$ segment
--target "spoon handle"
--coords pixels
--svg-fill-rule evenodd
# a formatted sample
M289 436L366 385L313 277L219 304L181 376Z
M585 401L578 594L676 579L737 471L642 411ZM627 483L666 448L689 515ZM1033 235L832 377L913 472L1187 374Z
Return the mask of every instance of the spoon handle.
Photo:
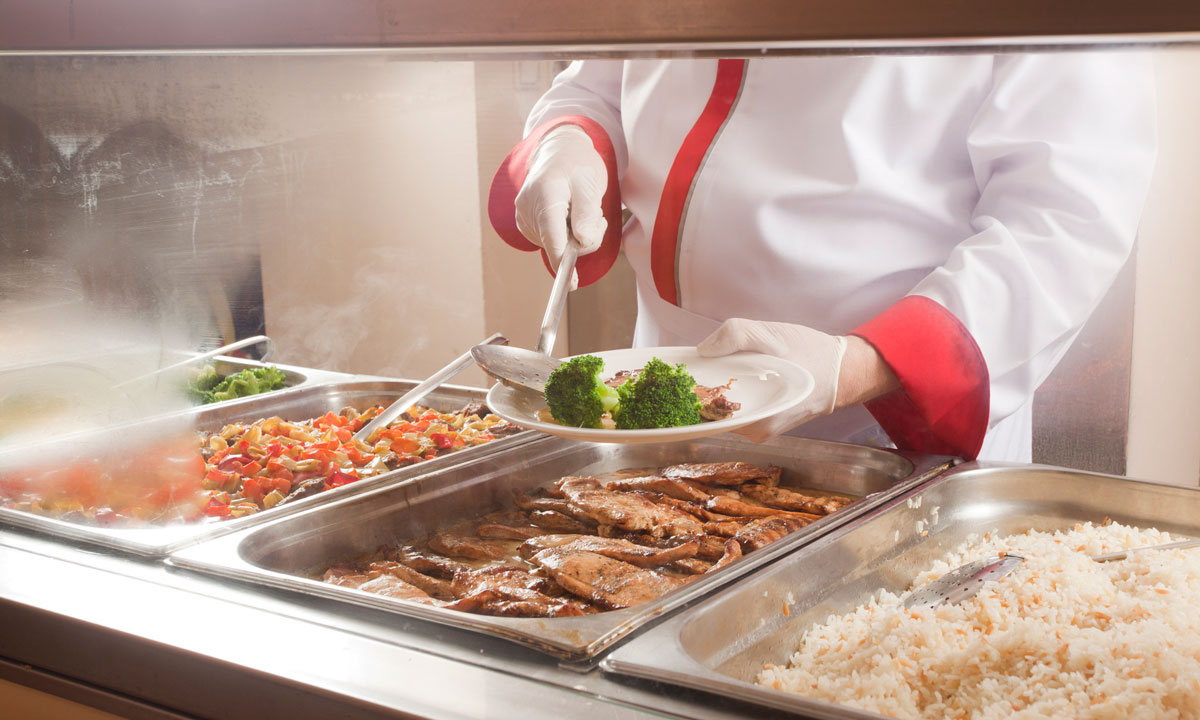
M1153 551L1188 548L1200 545L1200 539L1189 539L1160 545L1148 546L1129 549L1091 557L1094 562L1106 562L1126 559L1129 555L1146 551Z
M430 393L473 362L472 354L468 351L418 385L395 401L354 434L353 438L368 443L371 435L397 418ZM508 340L497 332L481 343L482 345L499 344L507 344Z
M554 281L544 317L541 326L536 351L551 356L562 314L565 308L569 287L578 255L579 246L574 237L570 236L556 272Z
M113 386L115 388L119 388L153 376L219 356L231 351L265 342L266 348L261 356L261 361L265 361L274 353L275 343L271 338L265 335L255 335L188 358L184 360L143 375L126 380Z

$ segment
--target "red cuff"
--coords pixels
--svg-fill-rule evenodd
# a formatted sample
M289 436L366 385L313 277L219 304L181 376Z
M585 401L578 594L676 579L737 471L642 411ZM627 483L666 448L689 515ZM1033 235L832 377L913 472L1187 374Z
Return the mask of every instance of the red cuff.
M990 397L988 370L983 356L973 338L960 321L940 304L923 296L915 295L906 297L852 332L871 343L898 377L902 389L867 403L866 407L899 448L920 452L952 455L973 460L979 453L987 427Z
M608 176L608 185L602 200L602 212L608 224L600 249L579 257L576 267L580 287L589 285L600 279L612 266L619 252L621 235L621 210L615 151L607 134L597 122L584 116L562 116L542 124L533 131L513 149L503 161L493 180L489 194L488 213L492 226L504 241L519 250L534 251L540 249L522 235L516 226L515 211L515 200L527 174L529 157L543 136L551 130L565 124L577 124L589 135L595 148L605 162ZM553 276L555 269L551 267L547 255L542 251L543 262Z

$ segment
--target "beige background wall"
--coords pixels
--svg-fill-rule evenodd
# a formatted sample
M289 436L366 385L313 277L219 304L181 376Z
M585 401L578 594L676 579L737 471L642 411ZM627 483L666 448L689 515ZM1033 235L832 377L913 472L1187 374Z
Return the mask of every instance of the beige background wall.
M1160 53L1155 59L1159 85L1159 124L1161 147L1151 192L1142 223L1138 245L1127 475L1192 486L1200 484L1200 281L1200 143L1200 51L1188 49Z

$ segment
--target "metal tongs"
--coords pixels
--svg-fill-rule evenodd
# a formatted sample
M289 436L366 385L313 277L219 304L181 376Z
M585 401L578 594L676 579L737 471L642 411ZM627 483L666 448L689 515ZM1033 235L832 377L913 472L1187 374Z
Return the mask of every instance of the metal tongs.
M470 365L472 361L472 352L470 351L460 356L395 401L353 435L354 439L367 443L376 431L386 426L424 398L425 396ZM492 347L509 343L508 339L497 332L485 340L479 347Z
M536 349L532 351L520 348L480 345L473 348L470 352L476 363L488 374L502 383L524 387L541 394L545 393L545 386L550 374L561 362L551 356L562 314L565 308L569 286L579 252L578 241L570 235L557 270L545 313L542 322Z
M1024 557L1012 554L984 558L968 563L948 572L937 579L908 594L903 603L905 609L932 607L945 603L956 604L976 595L985 583L997 581L1013 571L1024 561ZM1130 549L1091 557L1094 562L1108 562L1122 560L1135 553L1188 548L1200 545L1200 539L1191 539L1182 541Z
M188 358L184 360L142 375L117 383L113 388L118 388L205 360L225 354L231 351L263 343L267 345L260 358L264 362L273 354L275 347L274 341L266 335L257 335L240 340Z

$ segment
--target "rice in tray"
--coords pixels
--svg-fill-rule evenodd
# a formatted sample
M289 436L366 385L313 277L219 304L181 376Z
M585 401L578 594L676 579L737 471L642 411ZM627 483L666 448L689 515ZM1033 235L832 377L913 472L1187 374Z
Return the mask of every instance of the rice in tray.
M1089 556L1172 541L1167 533L1112 524L1101 526L1086 524L1067 532L1026 534L1006 537L975 536L914 581L918 587L969 561L1007 551L1027 558L1013 573L960 604L910 610L901 607L901 597L885 591L848 615L832 616L806 633L788 668L767 665L756 680L761 685L882 714L906 718L1070 717L1075 718L1200 718L1200 549L1138 553L1123 561L1095 564Z

